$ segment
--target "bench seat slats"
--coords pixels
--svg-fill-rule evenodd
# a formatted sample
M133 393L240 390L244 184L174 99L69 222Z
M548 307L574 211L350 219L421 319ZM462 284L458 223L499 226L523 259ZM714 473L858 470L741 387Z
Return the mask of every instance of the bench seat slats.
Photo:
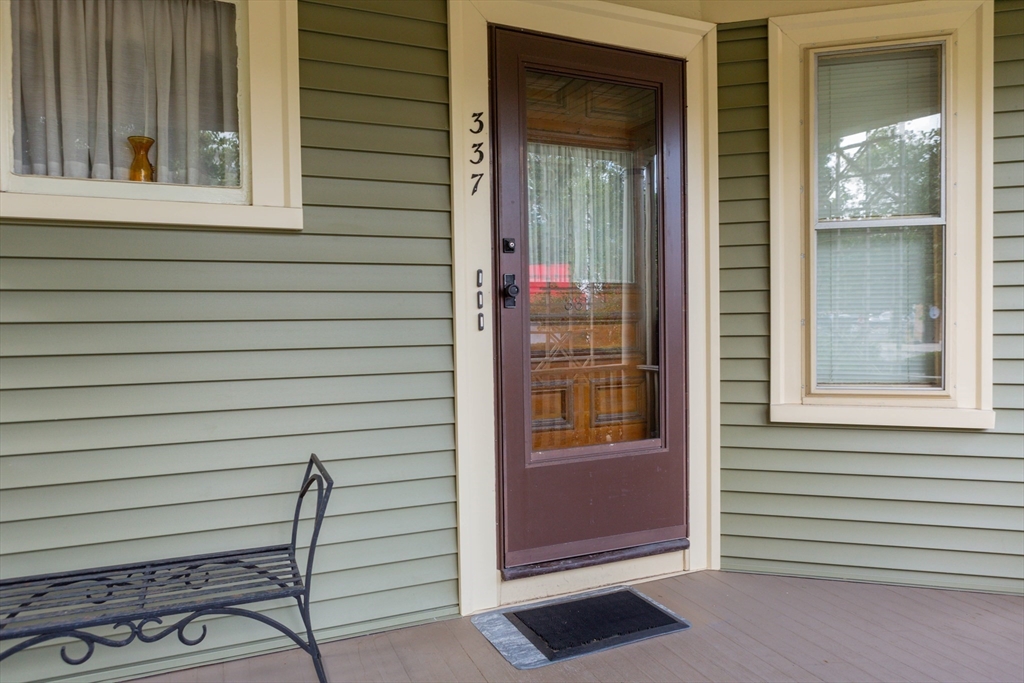
M77 628L143 619L302 595L305 590L290 546L278 546L243 551L234 551L68 573L45 575L19 580L16 588L0 582L0 626L4 638L28 637L71 626Z
M287 544L248 549L244 549L182 557L149 561L130 564L92 568L75 572L61 572L0 580L0 599L5 599L9 594L13 595L19 592L32 592L33 587L39 585L49 585L72 574L81 579L96 578L106 576L113 573L132 573L146 569L158 571L162 569L172 569L186 561L199 562L210 560L228 559L233 557L258 558L268 555L278 555L291 549Z
M90 605L83 606L82 602L64 600L57 604L48 603L40 608L28 602L12 608L10 618L0 618L0 626L15 622L22 626L32 621L52 624L56 620L66 620L70 617L101 614L113 615L142 608L149 611L166 607L176 607L183 603L190 604L199 599L216 598L219 594L230 593L248 596L254 593L262 593L279 589L289 591L297 582L269 581L261 577L247 582L213 586L203 584L198 592L194 586L172 593L168 591L154 596L141 589L135 589L135 594L124 594L118 599L100 598Z
M147 574L135 574L126 580L111 582L111 576L82 578L75 576L51 585L48 590L44 584L35 586L33 590L14 593L3 593L0 602L0 613L11 610L25 602L30 601L42 591L46 591L47 603L52 606L68 603L77 603L83 600L101 600L109 601L124 597L138 597L138 584L145 582L148 586L145 594L150 598L164 592L185 590L191 586L178 578L181 574L170 571ZM204 586L224 584L251 579L252 570L242 564L228 564L221 566L203 563L202 580ZM294 567L287 556L277 561L259 561L259 568L267 574L285 581L294 579Z

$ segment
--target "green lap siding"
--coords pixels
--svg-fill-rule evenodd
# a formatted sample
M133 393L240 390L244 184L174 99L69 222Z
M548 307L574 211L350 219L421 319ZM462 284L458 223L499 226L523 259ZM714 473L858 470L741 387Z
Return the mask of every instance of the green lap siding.
M995 65L994 368L996 428L988 432L854 428L779 424L769 422L769 211L767 29L765 21L719 25L719 79L722 359L722 565L724 569L1011 592L1024 591L1024 218L1024 33L1018 2L996 2Z
M318 452L337 483L320 540L313 583L312 618L322 640L456 615L457 591L446 6L443 0L309 0L299 4L300 92L305 229L299 234L5 223L0 230L0 422L0 573L7 577L287 541L299 480L310 452ZM18 655L2 663L4 683L60 677L70 681L119 679L290 646L276 632L253 620L212 618L203 644L187 649L173 637L152 645L99 649L89 662L73 669L61 662L57 645ZM299 629L294 604L269 603L264 610Z

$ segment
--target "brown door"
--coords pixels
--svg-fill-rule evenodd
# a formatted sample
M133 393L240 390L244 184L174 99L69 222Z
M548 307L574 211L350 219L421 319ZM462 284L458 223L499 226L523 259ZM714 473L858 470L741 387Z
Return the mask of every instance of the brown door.
M496 272L498 280L498 370L503 538L502 565L507 577L544 569L544 563L570 566L686 546L686 435L683 138L683 62L503 29L491 30L496 162Z

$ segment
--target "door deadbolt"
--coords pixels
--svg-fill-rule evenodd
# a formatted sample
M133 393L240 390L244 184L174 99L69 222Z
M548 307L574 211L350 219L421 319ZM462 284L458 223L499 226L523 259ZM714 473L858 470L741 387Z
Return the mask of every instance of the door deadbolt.
M504 295L504 308L516 308L516 298L520 292L520 288L516 283L516 276L513 274L505 274L503 277L504 283L504 287L503 291Z

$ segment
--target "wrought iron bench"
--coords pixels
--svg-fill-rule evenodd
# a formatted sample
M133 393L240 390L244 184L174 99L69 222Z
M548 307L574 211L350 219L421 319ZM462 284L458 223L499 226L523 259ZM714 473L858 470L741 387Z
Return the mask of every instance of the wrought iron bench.
M82 664L92 656L97 643L120 648L136 640L153 643L174 632L184 645L196 645L206 637L207 626L193 639L185 634L185 628L195 619L210 615L235 615L253 618L281 631L312 657L319 682L326 683L320 652L312 629L309 612L309 589L316 544L334 482L314 453L308 462L296 505L289 544L26 577L0 581L0 640L24 639L0 653L0 661L38 643L59 638L73 638L85 643L87 650L80 658L68 654L66 645L61 648L61 658L70 665ZM283 598L295 598L308 637L305 641L294 631L272 617L238 606ZM315 483L317 496L315 520L303 579L296 558L296 543L300 513L305 495ZM98 635L82 629L101 626L130 629L111 637ZM162 629L164 616L187 615Z

